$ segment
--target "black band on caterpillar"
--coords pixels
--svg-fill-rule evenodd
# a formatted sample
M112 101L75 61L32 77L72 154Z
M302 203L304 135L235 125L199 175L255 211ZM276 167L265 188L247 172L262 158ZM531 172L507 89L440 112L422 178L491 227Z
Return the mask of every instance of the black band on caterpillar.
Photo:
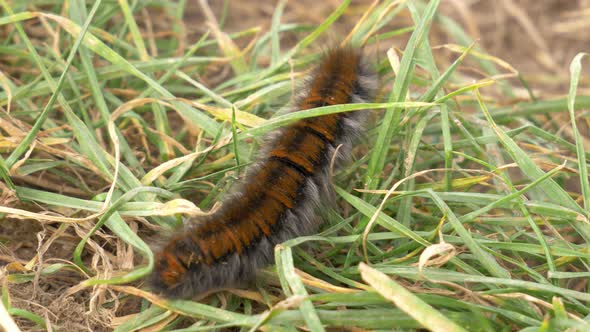
M363 128L365 113L356 111L334 114L304 119L280 129L270 136L268 147L257 164L250 169L238 193L225 200L219 210L186 227L183 232L171 238L156 256L155 266L149 281L153 290L169 297L189 297L214 289L233 286L253 278L258 268L274 263L274 246L287 240L316 232L320 224L314 213L321 199L332 195L329 183L330 160L337 147L342 144L336 161L340 163L349 156L352 144ZM377 79L366 63L360 50L347 47L333 49L326 53L312 76L294 108L300 110L330 105L369 102L376 89Z

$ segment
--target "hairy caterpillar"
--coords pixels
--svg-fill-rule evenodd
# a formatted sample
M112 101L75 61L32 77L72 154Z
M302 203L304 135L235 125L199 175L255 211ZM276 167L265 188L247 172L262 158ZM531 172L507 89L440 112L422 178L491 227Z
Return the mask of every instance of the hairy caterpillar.
M190 222L182 232L171 238L156 256L155 267L149 280L152 289L169 297L189 297L213 289L233 286L252 279L258 268L274 263L274 246L289 239L315 232L320 224L315 212L321 200L330 197L332 193L329 184L329 171L331 158L340 144L336 161L341 162L348 157L353 142L363 128L364 112L357 111L327 115L300 120L278 130L270 136L269 142L258 163L249 170L245 179L237 193L225 199L221 208L214 213ZM373 98L377 80L365 60L361 50L348 47L341 47L328 51L307 83L305 89L294 106L294 110L303 110L330 105L367 102Z

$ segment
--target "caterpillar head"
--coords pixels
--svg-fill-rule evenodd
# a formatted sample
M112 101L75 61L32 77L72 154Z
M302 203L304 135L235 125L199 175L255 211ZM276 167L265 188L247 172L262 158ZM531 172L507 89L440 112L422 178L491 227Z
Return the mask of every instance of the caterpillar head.
M174 294L181 297L183 296L181 288L186 284L186 280L189 276L191 269L198 268L200 261L197 252L187 240L181 237L177 237L172 239L160 252L156 254L154 269L150 277L149 283L156 292L167 294Z

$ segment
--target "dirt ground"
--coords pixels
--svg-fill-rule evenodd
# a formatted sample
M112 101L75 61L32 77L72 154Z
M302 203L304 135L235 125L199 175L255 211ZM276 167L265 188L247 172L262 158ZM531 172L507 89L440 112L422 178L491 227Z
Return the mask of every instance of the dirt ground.
M480 44L487 52L506 61L522 74L539 96L566 95L569 82L569 63L578 52L590 51L590 0L442 0L441 12L453 18L462 25L471 37L478 39ZM88 292L81 292L73 297L56 301L55 296L78 282L77 278L66 274L53 280L62 280L63 284L26 283L26 287L12 288L11 293L14 305L35 312L53 322L68 320L64 330L107 330L104 320L89 319L84 313L88 310ZM230 1L225 27L227 33L257 26L268 30L277 0L260 0L256 1ZM38 224L21 222L18 227L6 220L0 220L0 240L10 237L20 239L18 247L0 248L0 254L9 253L24 263L33 257L44 234L53 234L56 230L52 225L43 230ZM283 16L283 22L294 22L312 24L320 24L341 2L336 0L292 0L287 3ZM336 38L340 35L345 35L372 2L355 0L344 17L338 21L329 37ZM204 19L198 0L188 0L185 22L190 42L196 40L206 28L202 23ZM434 24L431 40L432 46L441 45L450 42L446 32ZM64 241L55 244L62 252L72 254L71 242ZM396 26L400 27L409 26L412 18L405 11ZM210 1L213 11L218 17L222 11L223 1ZM588 74L581 81L582 93L590 94ZM108 321L109 315L124 316L126 306L122 305L118 313L103 313L101 317ZM14 197L2 197L2 205L15 206ZM404 38L396 39L399 44L386 46L404 49ZM281 41L287 45L296 41L295 37L291 38L287 36ZM23 328L31 327L31 322L22 320ZM51 254L46 252L46 257L50 258ZM588 73L589 64L584 70Z

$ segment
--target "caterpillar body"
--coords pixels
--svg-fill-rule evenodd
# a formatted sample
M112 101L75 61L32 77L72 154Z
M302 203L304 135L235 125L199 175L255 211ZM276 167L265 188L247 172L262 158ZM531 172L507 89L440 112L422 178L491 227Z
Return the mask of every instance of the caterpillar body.
M331 160L338 146L337 166L349 156L353 141L362 132L365 115L363 111L354 111L303 119L281 128L270 135L268 143L256 165L249 170L239 190L225 199L220 209L211 214L189 222L181 232L169 239L156 256L154 269L149 279L149 284L153 290L165 296L187 298L210 290L234 286L252 279L258 269L274 262L274 246L289 239L315 232L321 223L316 215L317 207L333 194L329 185L329 173ZM361 50L350 47L339 47L326 52L316 69L306 83L303 92L294 104L294 110L303 110L330 105L368 102L373 98L377 80L370 68Z

